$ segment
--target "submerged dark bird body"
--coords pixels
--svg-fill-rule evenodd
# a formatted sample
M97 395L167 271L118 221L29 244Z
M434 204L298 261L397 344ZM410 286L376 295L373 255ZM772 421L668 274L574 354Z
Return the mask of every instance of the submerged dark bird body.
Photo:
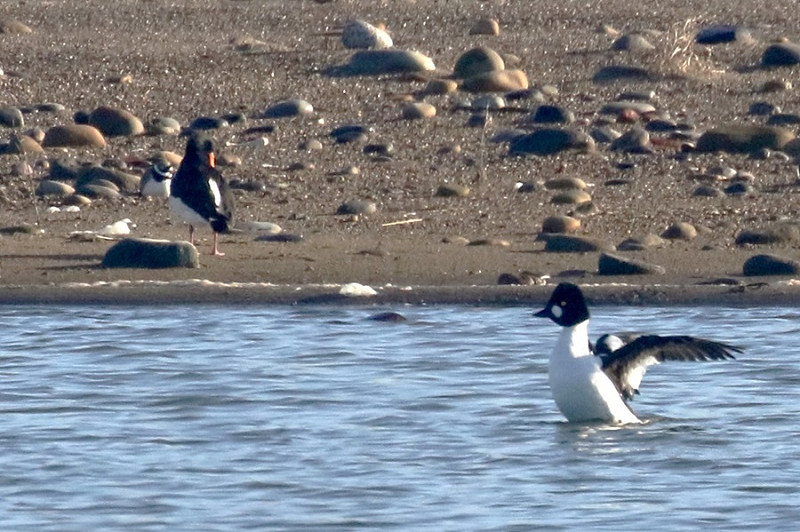
M233 220L233 199L226 180L216 168L216 158L213 140L202 132L193 132L188 139L184 157L172 180L170 193L169 206L172 211L189 224L190 228L189 240L194 245L194 230L196 226L208 224L214 232L213 255L223 255L218 248L218 234L228 231Z
M558 285L544 309L535 315L549 318L563 328L549 362L549 377L552 395L559 409L568 420L573 422L598 421L621 423L641 423L626 402L634 397L648 366L667 361L700 361L732 359L741 349L732 345L690 336L668 336L623 334L605 335L599 339L596 345L591 344L588 337L589 311L581 291L575 284L563 283Z

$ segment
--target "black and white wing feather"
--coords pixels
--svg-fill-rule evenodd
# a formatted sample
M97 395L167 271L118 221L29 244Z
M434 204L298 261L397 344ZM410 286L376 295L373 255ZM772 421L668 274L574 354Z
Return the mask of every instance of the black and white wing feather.
M606 335L598 340L595 352L602 360L602 369L615 385L623 397L628 400L638 393L638 389L647 368L651 365L667 361L704 361L734 359L734 353L741 353L743 349L732 345L689 336L668 336L646 335L638 336L628 333L614 335Z

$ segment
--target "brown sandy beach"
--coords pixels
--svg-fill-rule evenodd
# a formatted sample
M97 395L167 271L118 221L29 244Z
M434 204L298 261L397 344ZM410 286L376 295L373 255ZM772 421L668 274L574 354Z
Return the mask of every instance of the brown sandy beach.
M777 69L757 68L764 49L778 38L800 39L800 19L794 2L658 2L632 17L629 3L617 0L586 3L565 2L396 0L392 1L231 0L90 2L18 2L4 7L3 18L27 24L32 33L0 33L5 52L0 81L1 104L27 110L44 102L64 105L61 112L25 112L23 127L0 129L0 142L10 142L13 135L73 122L74 113L108 105L126 109L143 120L171 116L185 125L198 117L240 113L246 120L210 132L223 152L241 162L220 168L228 179L260 184L257 190L236 190L238 231L220 237L225 257L211 257L211 231L200 231L200 269L104 269L99 266L113 240L72 238L72 232L95 230L126 217L133 223L131 236L173 240L186 239L188 226L173 219L164 201L127 193L116 199L96 199L76 213L47 211L63 200L36 196L37 183L49 176L53 161L71 159L83 164L127 165L126 171L141 176L146 160L164 149L182 154L186 138L176 135L109 136L106 148L48 149L42 153L0 154L0 302L168 303L173 302L335 302L340 284L355 282L374 287L379 295L359 302L539 304L561 278L584 284L593 301L625 304L714 303L733 305L796 304L799 289L790 276L742 277L743 263L758 252L800 260L799 240L763 246L737 246L734 239L743 231L797 221L799 187L796 161L782 154L695 153L655 132L651 153L625 153L600 143L593 152L521 157L508 156L508 144L489 141L495 133L516 128L531 129L525 118L540 104L522 99L506 112L494 112L485 127L469 127L466 106L476 95L460 92L423 98L438 109L433 119L402 120L402 106L431 79L449 76L459 56L475 46L489 46L526 74L532 87L548 85L558 90L548 101L575 113L572 129L588 132L602 119L599 109L625 91L652 91L659 115L691 124L698 133L728 123L764 124L766 117L747 113L752 102L767 101L786 113L800 113L800 66ZM570 215L581 222L576 233L616 245L631 237L662 234L673 222L686 222L698 228L698 236L618 254L664 267L663 275L598 276L598 253L553 253L537 237L547 216ZM414 76L329 77L326 69L346 63L354 51L345 49L336 33L349 19L385 23L397 48L418 50L432 59L438 70ZM715 23L749 27L754 40L701 47L691 42L698 29ZM544 182L557 177L578 178L586 182L592 205L555 204ZM384 158L364 153L364 143L337 144L328 134L334 127L359 123L371 129L367 143L391 145L393 155ZM745 194L692 195L700 183L726 185L713 171L720 166L752 176ZM596 70L611 64L640 64L655 74L651 79L602 84L591 81ZM647 32L656 49L647 55L609 50L615 36L601 25L623 32ZM305 99L315 107L311 116L273 119L257 118L269 105L291 98ZM278 223L286 234L302 236L299 242L264 242L244 227L251 221ZM498 276L523 272L549 276L548 285L498 286ZM374 201L376 212L364 215L335 214L341 203L354 200ZM470 27L484 16L499 20L500 35L470 35ZM470 188L466 197L440 197L435 192L446 183ZM262 135L251 128L272 125L266 148L248 143ZM622 132L645 121L619 122L613 116L611 125ZM319 140L321 150L299 149L310 140ZM521 194L516 183L532 183L534 191ZM780 82L782 90L763 92L768 82Z

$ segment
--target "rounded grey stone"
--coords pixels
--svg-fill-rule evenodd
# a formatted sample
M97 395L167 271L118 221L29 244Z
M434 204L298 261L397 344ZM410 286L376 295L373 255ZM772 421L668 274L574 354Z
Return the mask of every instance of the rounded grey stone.
M774 67L793 66L800 63L800 45L789 42L771 44L763 53L761 59L762 66L767 67Z
M750 257L746 260L743 266L743 276L763 276L786 275L797 275L800 271L800 262L792 259L770 254L761 254Z
M261 118L268 118L272 119L279 118L285 118L301 116L310 116L313 112L313 106L307 101L300 99L290 99L272 105L265 110Z
M662 238L673 240L691 240L697 236L697 229L691 224L684 222L676 222L667 228L661 235Z
M611 46L611 49L617 51L627 51L637 53L648 52L654 50L655 46L646 39L643 35L636 33L629 33L621 36L614 41Z
M106 268L146 268L151 269L174 268L199 268L199 256L196 248L188 242L176 242L139 238L126 238L113 245L106 253L101 264Z
M752 36L749 30L740 26L724 24L720 24L701 28L694 39L697 44L710 45L729 43L737 41L748 42L752 40Z
M744 230L739 233L735 240L736 245L760 245L783 244L795 244L800 242L800 226L793 223L781 223L759 230Z
M659 236L652 234L648 234L640 237L632 237L625 240L617 246L617 251L639 251L653 248L662 247L666 242Z
M575 119L574 113L571 112L558 105L540 105L533 114L531 118L531 122L536 123L560 123L567 124L572 123Z
M762 149L779 150L796 136L786 128L775 126L765 126L753 124L731 124L714 128L703 133L697 142L696 151L705 152L752 153Z
M458 78L467 78L493 71L500 71L504 69L505 65L501 56L495 51L487 47L476 47L466 52L460 56L456 62L453 75Z
M0 108L0 125L11 128L18 128L24 126L24 120L23 115L20 109L12 106Z
M354 214L363 215L374 214L377 210L377 205L373 201L357 199L355 200L349 200L342 203L338 208L336 212L338 214L348 214L352 215Z
M41 181L37 187L36 192L36 196L46 196L65 197L74 193L75 189L68 184L52 180L46 179Z
M598 275L631 275L654 274L665 274L665 269L661 266L646 262L609 253L602 253L599 258L598 263Z
M509 155L524 155L528 154L541 156L554 155L567 150L575 150L581 152L590 152L595 150L595 142L591 137L582 132L564 129L544 128L514 139L510 144Z
M652 153L652 149L650 145L650 135L645 129L638 127L634 127L612 142L610 148L615 151L621 151L627 153Z
M584 236L557 234L547 234L545 237L545 251L550 252L573 253L605 251L614 251L614 246L608 243L592 237Z
M402 50L387 49L385 50L365 50L357 52L351 57L349 63L343 67L329 70L328 74L344 76L356 76L394 74L413 73L434 70L435 66L430 58L418 52Z

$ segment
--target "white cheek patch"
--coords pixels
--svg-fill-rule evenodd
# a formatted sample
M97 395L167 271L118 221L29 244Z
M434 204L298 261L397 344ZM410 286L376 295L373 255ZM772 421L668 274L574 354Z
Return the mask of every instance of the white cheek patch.
M551 312L554 317L559 318L563 315L563 309L559 306L555 305L551 308Z

